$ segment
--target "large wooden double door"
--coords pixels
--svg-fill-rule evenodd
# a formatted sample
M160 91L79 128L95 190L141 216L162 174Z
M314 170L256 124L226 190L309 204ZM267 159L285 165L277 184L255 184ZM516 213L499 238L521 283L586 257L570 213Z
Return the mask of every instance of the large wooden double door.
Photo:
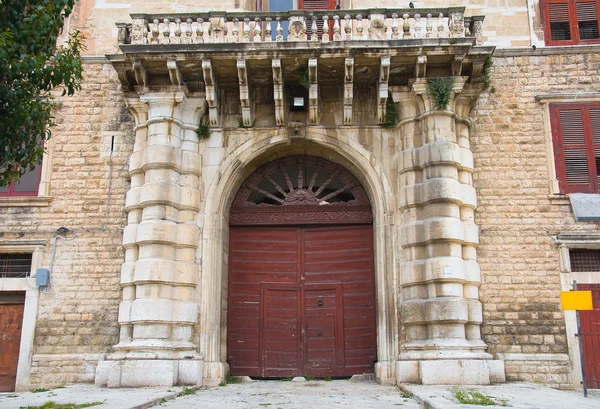
M267 378L272 377L309 376L318 377L344 377L356 374L373 372L373 366L376 359L376 322L372 225L353 225L328 227L231 227L230 238L228 313L228 360L232 374Z

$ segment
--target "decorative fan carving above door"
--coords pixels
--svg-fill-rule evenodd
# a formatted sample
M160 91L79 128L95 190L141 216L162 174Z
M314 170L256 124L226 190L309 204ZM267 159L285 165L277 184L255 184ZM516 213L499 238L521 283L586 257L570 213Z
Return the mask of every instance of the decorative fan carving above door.
M341 166L321 158L297 156L277 160L260 168L247 179L239 190L232 207L230 224L329 224L369 223L373 220L369 201L362 186L354 176Z

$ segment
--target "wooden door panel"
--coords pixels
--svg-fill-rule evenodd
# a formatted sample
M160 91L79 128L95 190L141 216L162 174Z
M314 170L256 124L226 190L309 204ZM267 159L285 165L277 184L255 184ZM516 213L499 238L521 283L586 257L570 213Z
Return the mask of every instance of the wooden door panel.
M263 317L262 329L261 348L262 368L261 377L288 376L294 376L301 374L300 328L299 307L300 303L299 294L301 290L297 287L284 288L264 286L262 293Z
M600 388L600 284L578 284L577 290L591 290L592 294L594 310L584 311L580 311L580 315L581 333L585 363L586 379L588 388L596 389Z
M228 358L232 374L260 377L285 377L302 375L343 377L359 373L372 372L376 354L374 266L372 240L372 227L367 225L318 228L231 227L229 280L228 325Z
M5 304L0 304L0 392L7 392L15 390L16 375L17 371L23 316L24 306L23 302L14 304L7 303Z

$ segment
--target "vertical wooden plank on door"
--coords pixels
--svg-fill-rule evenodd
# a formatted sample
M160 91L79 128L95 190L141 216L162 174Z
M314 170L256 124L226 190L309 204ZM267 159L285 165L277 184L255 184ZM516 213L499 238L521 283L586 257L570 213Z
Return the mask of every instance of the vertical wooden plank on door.
M9 392L15 390L15 386L20 344L24 307L24 303L15 303L9 302L3 303L0 299L0 392Z
M262 361L261 370L261 377L284 377L301 375L300 344L301 338L299 320L300 289L296 286L286 287L278 287L264 284L262 290L263 317L261 327L261 357Z

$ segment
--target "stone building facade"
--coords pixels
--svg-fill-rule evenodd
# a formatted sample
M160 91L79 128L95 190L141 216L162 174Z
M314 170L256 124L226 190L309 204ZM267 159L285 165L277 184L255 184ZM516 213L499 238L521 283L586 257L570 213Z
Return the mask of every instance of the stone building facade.
M60 101L54 130L32 191L13 186L0 192L0 308L16 308L17 332L13 378L4 381L18 391L87 381L110 386L217 385L227 373L269 377L292 373L333 375L364 368L352 360L360 356L381 383L483 384L508 380L532 381L560 388L579 387L581 375L574 311L561 312L559 292L572 289L573 279L583 285L600 283L600 235L598 219L576 220L569 197L581 193L593 203L599 195L600 119L600 60L597 16L563 23L550 5L533 0L460 4L414 2L415 8L397 9L392 3L343 0L328 10L312 11L309 1L291 3L288 11L277 11L266 2L131 2L83 0L67 22L65 33L79 28L88 38L82 92ZM350 276L356 269L341 267L351 228L363 226L365 278L372 299L353 305ZM293 235L293 279L279 278L283 270L265 268L286 253L269 237L282 232ZM271 339L278 330L268 326L287 307L295 312L292 331ZM341 235L320 242L322 253L308 251L310 234L339 229ZM330 278L310 283L309 258L318 256ZM331 321L313 324L312 312L330 305ZM236 279L249 272L257 274L240 295ZM584 149L585 166L563 153L571 149ZM276 302L276 290L298 302L289 307ZM42 268L50 273L48 286L35 285ZM598 4L565 1L565 6L585 10ZM312 347L331 331L332 347ZM293 343L292 369L282 366ZM580 122L565 119L571 111L583 112ZM588 138L578 145L568 136ZM436 94L431 84L448 88ZM353 313L365 320L353 325Z

